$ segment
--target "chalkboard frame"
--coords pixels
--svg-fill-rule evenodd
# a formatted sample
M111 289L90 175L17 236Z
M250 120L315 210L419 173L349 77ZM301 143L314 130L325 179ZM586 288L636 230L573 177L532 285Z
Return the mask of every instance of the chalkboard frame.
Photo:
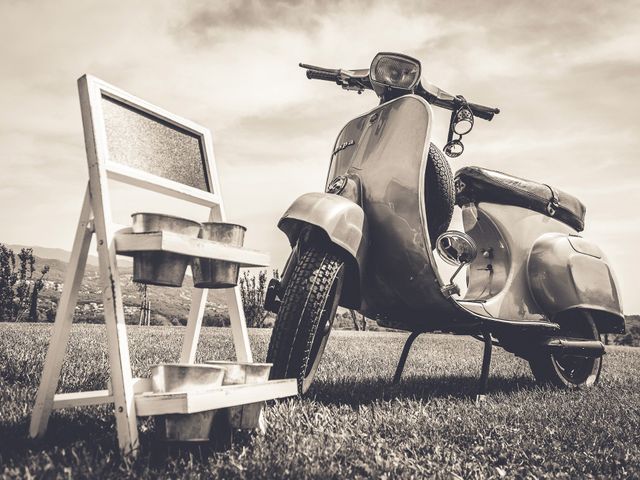
M143 400L152 393L150 378L134 378L131 367L118 261L119 246L125 238L129 240L129 247L140 247L135 251L166 251L198 258L225 259L254 266L268 266L268 255L232 247L201 239L187 238L174 233L169 244L155 241L170 232L153 232L149 234L133 234L131 228L119 226L113 222L110 201L110 177L146 189L153 190L196 203L210 206L208 221L226 222L213 155L211 135L207 129L156 107L88 75L78 78L78 85L89 176L60 300L30 421L29 435L32 439L45 436L50 415L54 409L94 405L112 405L119 447L123 455L135 456L139 450L139 437L137 417L211 410L220 401L222 406L239 405L247 402L247 396L258 396L263 400L295 395L297 389L295 380L278 380L255 386L244 392L222 392L214 392L193 409L192 400L171 396L154 400L147 406ZM212 193L110 161L101 99L106 94L175 125L202 136L197 149L204 154L203 165ZM92 239L96 239L109 361L109 389L89 391L56 393L71 332L73 317ZM237 361L244 363L253 362L240 287L224 288L229 312L230 324ZM194 365L208 293L207 288L192 288L191 306L183 338L180 363ZM139 163L145 167L167 152L178 152L178 158L194 159L180 154L176 145L184 143L176 136L174 143L165 149L155 150L158 144L152 143L137 151L146 161ZM156 127L138 126L135 131L151 131L150 139L156 134ZM193 143L187 142L187 148L193 153ZM191 184L199 182L186 175Z
M219 206L221 202L218 176L216 171L212 137L209 129L178 115L172 113L90 75L86 75L89 107L93 122L92 132L96 147L96 157L107 178L147 189L206 206ZM108 141L103 108L103 97L124 105L156 120L192 134L198 138L200 143L205 180L209 191L204 190L160 176L150 172L111 161L109 157Z

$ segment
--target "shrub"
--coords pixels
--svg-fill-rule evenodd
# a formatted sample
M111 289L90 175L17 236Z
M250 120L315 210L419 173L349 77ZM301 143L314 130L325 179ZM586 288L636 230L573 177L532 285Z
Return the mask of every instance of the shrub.
M265 322L269 313L264 308L264 299L267 288L267 272L263 270L259 271L257 276L252 274L245 270L241 276L239 282L244 312L248 327L263 328L267 326ZM278 271L274 269L272 278L279 279Z
M36 278L36 259L31 248L22 248L17 256L18 262L16 260L16 256L12 249L0 243L0 319L7 321L19 321L23 320L38 321L38 296L44 285L44 279L49 271L49 266L45 265L40 271L40 275Z

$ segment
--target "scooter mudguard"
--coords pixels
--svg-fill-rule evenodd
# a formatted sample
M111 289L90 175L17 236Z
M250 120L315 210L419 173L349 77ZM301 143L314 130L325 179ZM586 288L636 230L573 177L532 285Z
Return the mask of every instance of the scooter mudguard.
M579 236L554 233L548 233L541 236L534 244L529 257L527 267L530 289L536 301L550 318L554 318L560 313L573 309L590 309L600 333L623 333L625 329L624 317L617 282L605 255L595 244Z
M313 225L323 231L328 237L331 242L341 248L347 255L346 273L348 278L352 278L356 282L344 282L348 285L359 285L363 265L366 254L367 239L365 213L359 205L348 199L334 194L313 192L305 194L296 199L280 219L278 226L287 236L291 245L295 246L301 233L305 226ZM360 305L359 294L359 290L343 296L341 300L341 305L357 309Z

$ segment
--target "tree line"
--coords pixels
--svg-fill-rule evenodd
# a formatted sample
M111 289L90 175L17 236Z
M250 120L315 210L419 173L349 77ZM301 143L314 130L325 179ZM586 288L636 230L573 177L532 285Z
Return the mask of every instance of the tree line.
M49 270L49 265L44 265L39 271L36 267L36 259L31 248L22 248L18 254L4 244L0 244L0 320L13 322L26 321L38 321L38 295L44 287L45 278Z

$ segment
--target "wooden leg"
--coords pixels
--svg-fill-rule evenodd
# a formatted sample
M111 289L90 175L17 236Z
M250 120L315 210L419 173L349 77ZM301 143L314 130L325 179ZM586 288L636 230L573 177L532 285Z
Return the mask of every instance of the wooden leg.
M94 213L94 222L100 268L100 283L103 294L104 315L107 335L111 386L114 402L117 436L120 449L123 454L136 454L138 446L137 418L134 399L134 383L132 377L126 327L118 268L117 263L113 228L107 190L102 183L102 178L100 182L90 183L90 193L92 209Z
M207 289L192 288L192 294L191 305L180 358L180 363L194 363L200 334L202 321L206 304L208 293Z
M117 433L120 450L125 454L136 453L138 446L138 438L137 419L134 400L134 392L126 328L120 284L116 261L115 246L111 237L108 249L106 240L101 246L99 237L98 244L98 250L101 267L101 282L103 290L103 297L109 356L111 385L113 393Z
M79 290L84 272L92 235L91 210L88 188L85 195L67 271L65 277L63 291L59 302L52 334L45 361L42 375L31 417L29 433L31 438L41 437L45 434L50 416L69 337Z
M225 290L225 294L229 311L230 321L236 355L238 361L243 362L253 362L253 359L248 334L239 286L233 288Z

